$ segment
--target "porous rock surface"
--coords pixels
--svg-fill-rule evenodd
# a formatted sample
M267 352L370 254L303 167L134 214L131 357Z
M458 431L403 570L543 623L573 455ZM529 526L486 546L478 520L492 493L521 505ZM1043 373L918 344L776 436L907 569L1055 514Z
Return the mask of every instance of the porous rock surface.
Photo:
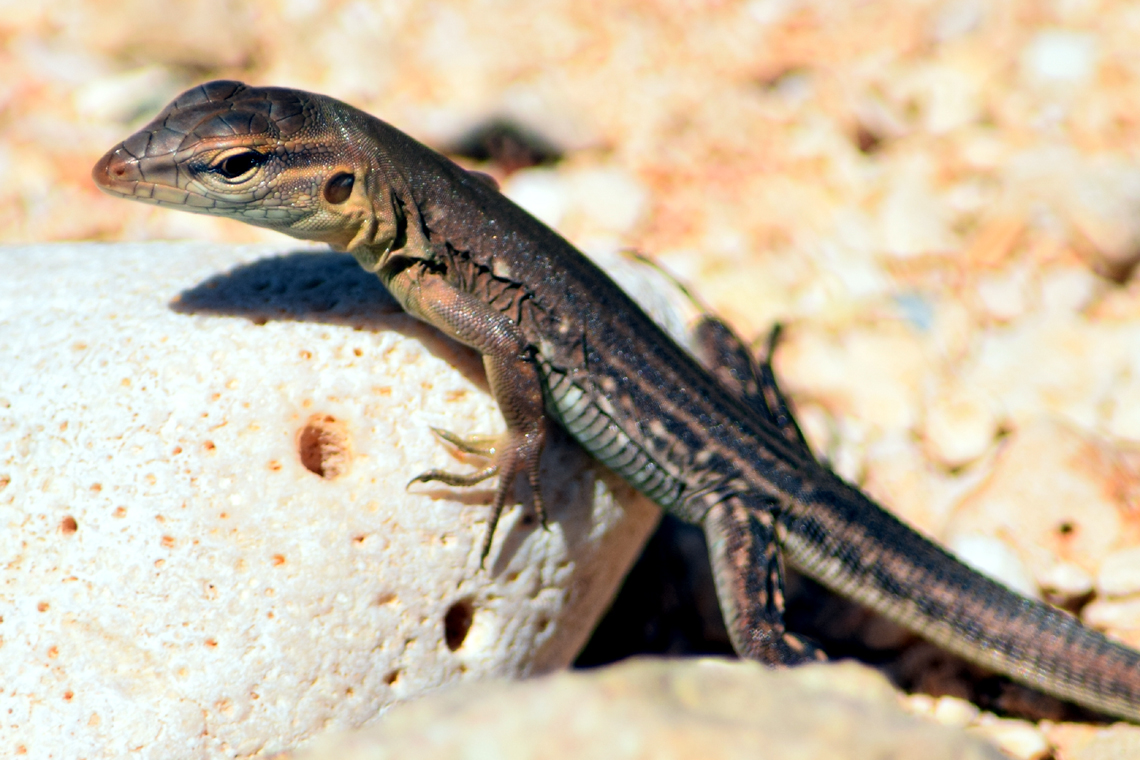
M701 758L787 760L881 760L997 760L1004 756L992 746L962 731L909 716L899 708L895 692L878 673L854 663L812 665L785 671L769 671L754 662L635 660L595 671L562 673L522 683L499 683L464 686L391 710L377 725L355 732L323 737L304 750L285 757L294 760L395 760L491 757L507 760L576 758L606 760L694 760Z
M406 487L411 476L434 467L469 469L429 432L433 424L462 434L499 432L503 422L487 392L477 356L403 314L381 286L347 255L282 247L151 243L0 248L0 756L41 759L244 757L292 746L320 731L358 726L394 702L458 681L530 675L566 666L579 649L656 520L657 511L564 440L553 442L542 461L549 530L544 531L518 506L506 509L484 569L479 568L491 487L464 492L433 485Z

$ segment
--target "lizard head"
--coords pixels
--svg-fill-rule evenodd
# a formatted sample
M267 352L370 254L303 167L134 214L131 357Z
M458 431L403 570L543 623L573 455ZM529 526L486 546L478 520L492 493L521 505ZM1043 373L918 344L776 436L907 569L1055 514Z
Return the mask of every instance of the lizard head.
M329 243L342 251L365 246L389 248L400 232L399 208L384 196L380 205L368 187L375 182L375 161L345 129L336 108L355 110L330 98L290 89L251 87L236 81L212 81L189 90L170 103L155 119L101 157L91 173L96 185L109 194L186 211L231 218L301 238Z

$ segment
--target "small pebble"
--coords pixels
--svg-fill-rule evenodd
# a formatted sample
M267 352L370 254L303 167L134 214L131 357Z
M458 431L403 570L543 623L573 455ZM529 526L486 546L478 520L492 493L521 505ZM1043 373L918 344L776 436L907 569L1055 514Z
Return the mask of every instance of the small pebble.
M1087 81L1095 69L1097 46L1096 38L1089 34L1058 29L1042 31L1035 36L1025 50L1022 60L1028 74L1041 81L1079 84Z
M557 227L561 222L570 204L569 191L564 178L558 173L550 169L542 168L528 168L513 173L502 184L502 193L540 220L552 227Z
M1084 607L1081 613L1082 620L1091 627L1102 630L1131 630L1135 632L1140 632L1140 598L1130 596L1130 598L1115 600L1097 599Z
M1043 733L1034 725L1026 721L994 718L986 715L987 720L971 727L968 732L992 741L1006 753L1019 760L1042 760L1048 756L1051 749L1050 744Z
M996 436L999 420L993 404L985 394L975 389L958 385L936 395L926 410L923 429L927 452L950 469L960 467L982 456L993 443Z
M1140 593L1140 546L1116 551L1106 556L1101 563L1096 581L1098 593L1105 597L1124 597L1135 594Z
M1039 597L1039 593L1030 574L1016 552L1000 540L989 536L965 534L956 536L949 541L949 547L962 561L986 575L1031 598Z
M1037 584L1053 599L1060 602L1078 600L1092 592L1094 585L1094 578L1080 566L1069 562L1058 562L1037 576Z
M931 715L936 720L944 725L960 726L964 727L974 722L980 716L980 709L971 702L952 696L941 696L935 702Z
M572 204L592 223L584 229L584 234L596 234L601 231L612 233L627 233L636 225L644 212L648 200L645 188L627 171L613 167L598 167L569 172L568 179Z

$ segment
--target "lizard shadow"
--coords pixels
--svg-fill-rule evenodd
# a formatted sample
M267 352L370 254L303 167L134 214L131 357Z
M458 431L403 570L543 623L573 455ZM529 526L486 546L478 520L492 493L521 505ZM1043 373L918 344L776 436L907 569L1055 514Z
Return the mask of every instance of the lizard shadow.
M362 269L351 254L301 250L257 259L211 277L183 291L168 304L170 309L178 314L243 317L260 326L272 321L293 321L335 325L370 332L393 331L420 342L428 352L452 366L485 392L490 392L480 355L429 325L406 314L376 276ZM586 457L566 435L555 435L543 455L544 486L563 498L551 499L549 519L558 522L570 546L587 539L590 522L574 516L591 514L591 489L566 489L556 463L575 454ZM533 514L530 489L521 479L516 485L516 495L524 508L518 519L504 519L499 530L509 527L491 571L498 575L538 524ZM489 506L494 490L481 488L466 490L435 486L416 488L416 492L434 499L444 499L466 505ZM508 505L504 518L513 508Z

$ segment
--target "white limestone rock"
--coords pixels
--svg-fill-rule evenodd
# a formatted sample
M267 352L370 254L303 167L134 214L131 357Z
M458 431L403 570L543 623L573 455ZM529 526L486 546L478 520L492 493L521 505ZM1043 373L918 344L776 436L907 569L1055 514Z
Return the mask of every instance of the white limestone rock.
M550 530L544 531L517 505L504 512L485 570L479 567L491 487L464 492L436 485L406 486L411 477L429 468L467 469L429 431L431 424L465 434L501 431L502 419L487 393L478 356L403 314L379 284L345 255L272 247L148 243L129 245L62 245L0 248L0 741L0 755L30 758L241 758L297 744L321 731L362 725L386 706L451 682L535 674L563 667L572 660L656 521L658 511L565 440L553 442L542 461Z
M769 670L752 661L666 660L644 658L583 672L562 673L524 683L497 683L459 688L395 709L370 729L326 736L280 760L392 760L428 757L438 760L468 758L610 760L670 759L863 760L894 758L898 760L998 760L1003 756L995 747L962 731L905 714L898 705L898 694L880 673L855 663L817 664L786 670Z

